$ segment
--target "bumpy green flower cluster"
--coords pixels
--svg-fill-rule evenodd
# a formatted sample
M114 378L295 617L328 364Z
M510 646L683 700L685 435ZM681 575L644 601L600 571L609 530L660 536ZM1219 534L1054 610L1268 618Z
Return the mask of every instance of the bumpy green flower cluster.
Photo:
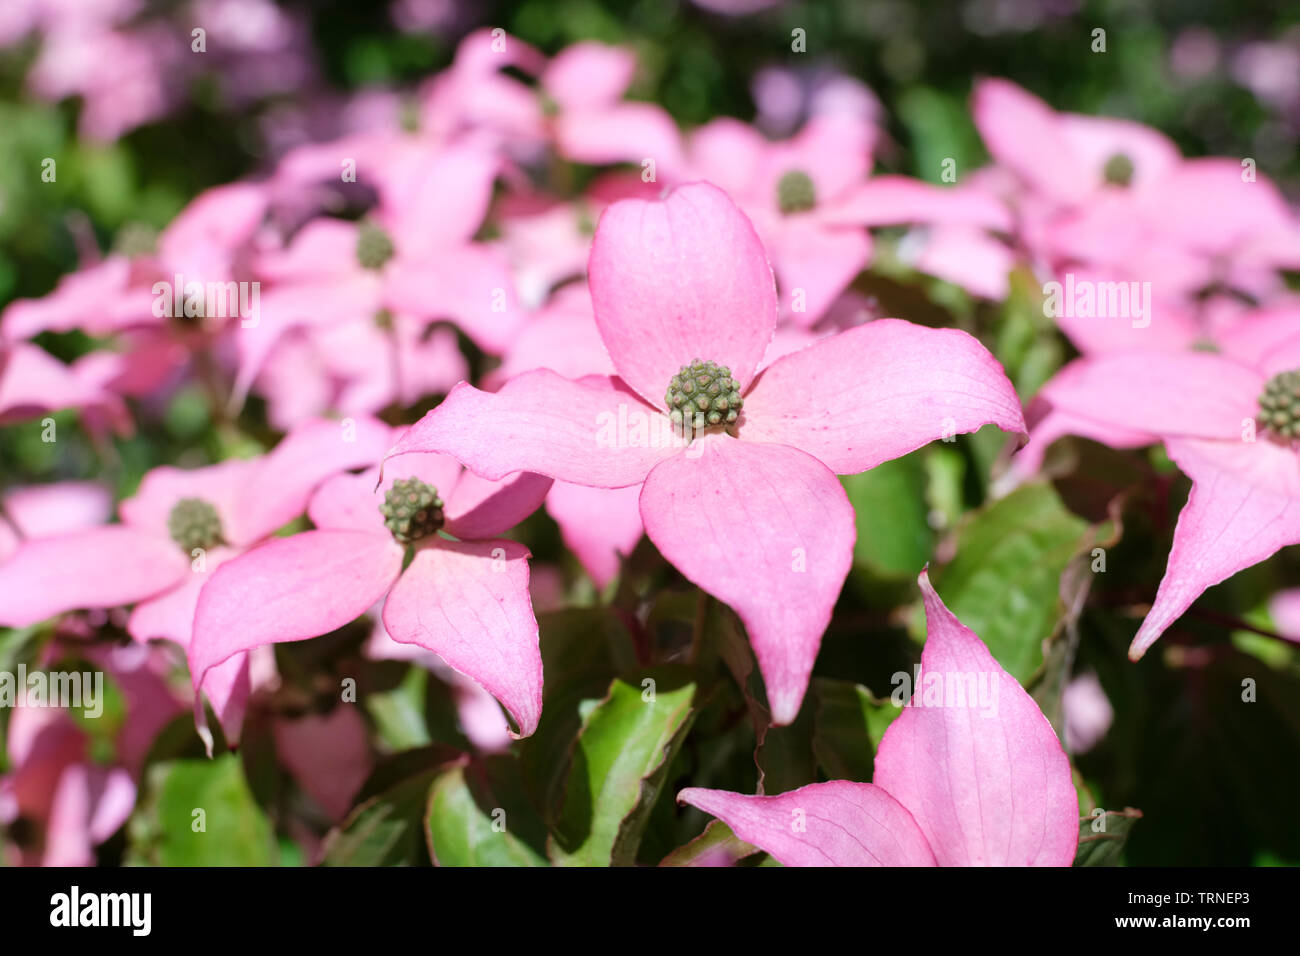
M1260 420L1264 427L1281 437L1289 439L1300 438L1300 369L1279 373L1269 380L1259 398Z
M685 366L671 379L665 398L671 420L675 426L689 425L698 427L702 420L705 425L731 424L735 422L743 405L738 382L732 378L729 368L696 358L691 364Z
M810 175L800 170L791 170L783 175L777 184L778 204L781 212L786 215L808 211L814 208L816 202L815 187Z
M381 270L394 254L394 245L387 233L375 223L364 222L359 226L356 247L358 261L364 269Z
M416 478L396 479L385 495L384 503L379 507L386 526L399 543L406 544L436 533L444 524L443 503L434 487Z
M1103 176L1106 182L1110 184L1126 187L1130 184L1134 173L1134 164L1131 158L1123 153L1115 153L1109 157L1103 169Z
M196 549L209 549L222 542L222 529L219 516L215 508L208 502L197 498L186 498L178 500L169 513L167 525L170 536L186 554L190 554Z

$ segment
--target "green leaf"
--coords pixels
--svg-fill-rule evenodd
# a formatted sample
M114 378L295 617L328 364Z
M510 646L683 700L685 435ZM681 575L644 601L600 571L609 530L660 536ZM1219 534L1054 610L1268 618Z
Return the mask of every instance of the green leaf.
M888 726L902 711L887 699L878 699L864 686L846 681L814 677L810 689L814 704L812 748L818 763L829 779L870 782L873 776L874 754Z
M425 721L426 689L431 680L427 670L420 667L411 667L398 685L390 690L370 692L364 696L365 707L376 726L380 737L386 745L396 750L410 749L430 745L431 739Z
M508 756L448 769L437 777L429 794L426 831L431 858L439 866L546 866L547 859L536 847L545 847L545 827L526 801L517 760Z
M148 774L147 796L129 823L131 847L129 858L134 862L163 866L273 866L280 858L270 823L254 800L237 755L227 753L214 760L179 760L152 765Z
M678 672L662 669L646 673L631 683L620 678L613 681L605 698L587 715L579 735L567 781L562 812L550 846L552 860L562 865L632 865L648 816L663 786L668 768L693 720L696 688Z
M972 514L958 532L954 559L933 574L936 589L954 615L981 637L1000 665L1025 684L1043 662L1043 642L1053 634L1061 613L1060 578L1066 566L1090 533L1088 523L1067 511L1051 486L1043 483L1025 484L1005 497Z
M717 865L718 860L725 860L733 864L762 851L738 838L722 820L712 819L699 836L667 855L659 865L669 867L685 867L705 865Z
M322 866L388 866L427 863L422 835L430 790L435 781L448 765L467 759L445 747L433 746L395 755L374 770L359 794L359 803L344 821L327 836Z
M934 536L927 520L927 509L924 493L926 478L923 451L881 464L863 473L840 478L856 513L857 535L854 551L854 564L868 567L881 576L913 578L930 556Z
M1142 818L1142 811L1127 807L1124 811L1098 811L1093 815L1081 817L1079 839L1074 866L1120 866L1122 850L1136 821Z
M610 681L619 670L616 661L621 660L627 635L608 609L578 609L539 615L540 644L545 676L543 710L536 732L519 744L524 780L533 804L541 809L544 819L551 823L558 818L564 786L574 742L583 722L582 710L586 701L600 701L608 688Z
M817 765L812 746L813 726L814 722L811 707L803 706L792 724L785 726L765 726L758 731L759 741L753 756L760 772L759 785L763 794L772 795L792 790L817 781Z

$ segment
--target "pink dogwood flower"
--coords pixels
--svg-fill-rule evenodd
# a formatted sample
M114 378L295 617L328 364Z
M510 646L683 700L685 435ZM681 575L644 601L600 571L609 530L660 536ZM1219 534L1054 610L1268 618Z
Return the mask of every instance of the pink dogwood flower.
M1048 720L1016 680L998 665L981 640L947 609L922 572L920 582L925 601L928 635L921 659L922 677L909 704L886 731L876 754L873 784L839 780L808 785L782 794L752 796L701 788L683 789L677 798L724 821L741 840L765 850L786 866L1070 866L1078 841L1078 802L1068 761ZM931 687L942 689L932 700Z
M450 453L483 477L496 480L523 470L602 489L642 484L639 507L648 537L687 578L736 610L750 633L776 723L789 723L798 712L825 626L850 566L856 533L853 511L835 474L861 472L941 437L992 423L1010 432L1024 432L1019 400L998 363L975 339L960 331L927 329L896 320L876 320L785 356L754 375L776 329L777 305L772 272L753 226L723 191L706 182L676 188L660 201L627 200L610 205L597 228L588 270L597 326L619 376L568 380L546 369L520 374L493 395L462 384L404 436L391 454L418 451Z
M313 496L307 511L316 529L269 542L220 567L199 595L189 656L192 681L197 689L212 669L257 646L321 636L354 620L384 597L383 624L394 640L431 650L450 666L479 682L504 705L525 737L535 731L541 708L542 669L537 627L528 593L528 549L498 536L538 508L551 481L529 473L495 484L468 473L447 455L407 455L390 462L379 485L379 469L331 478ZM403 569L409 547L414 555Z
M486 215L499 162L493 150L477 139L438 149L423 140L408 136L388 147L378 185L383 199L370 218L361 224L330 218L314 219L300 230L285 249L262 253L252 265L262 283L260 321L237 329L240 366L234 389L239 400L247 393L276 344L292 329L365 321L389 327L395 322L423 328L436 319L451 319L484 350L494 354L503 350L520 318L505 253L494 245L470 241Z
M136 640L167 639L186 649L190 643L196 603L203 585L216 569L301 514L313 489L331 474L374 463L390 443L390 430L376 420L364 419L351 424L321 420L308 423L286 437L269 455L253 460L234 459L200 469L156 468L146 474L136 495L119 505L120 522L24 539L0 565L0 625L23 627L71 610L135 605L126 627ZM237 737L250 682L245 659L239 659L211 678L205 688L232 738Z
M1079 424L1070 430L1126 447L1161 441L1170 457L1193 481L1191 493L1178 519L1167 568L1153 604L1130 647L1129 656L1138 660L1205 590L1300 539L1300 329L1292 315L1277 313L1246 321L1221 338L1223 353L1130 350L1087 357L1062 369L1042 392L1060 422Z

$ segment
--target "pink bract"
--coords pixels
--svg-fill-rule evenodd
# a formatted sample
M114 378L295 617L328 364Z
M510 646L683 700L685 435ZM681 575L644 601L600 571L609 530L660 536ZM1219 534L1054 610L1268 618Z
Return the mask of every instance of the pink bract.
M835 781L808 785L783 794L749 796L717 790L687 788L677 798L725 821L741 840L765 850L786 866L1071 866L1078 839L1078 802L1068 761L1049 722L1018 682L1000 667L979 638L950 613L921 572L920 583L925 602L928 634L920 665L926 686L938 677L944 690L937 704L923 698L919 685L908 705L885 732L876 754L874 783ZM992 689L983 701L973 690L981 685ZM962 688L962 696L949 695L954 683Z
M776 327L776 295L763 247L748 220L720 188L704 183L676 188L660 201L626 200L609 206L598 227L588 269L597 325L619 378L591 376L574 382L545 370L522 373L493 395L463 384L400 440L393 452L446 452L489 480L526 470L601 489L643 484L640 513L652 542L692 581L734 607L746 625L766 683L774 721L788 724L798 712L824 628L850 565L855 532L853 511L835 474L861 472L941 437L993 424L1016 434L1024 429L1018 399L997 361L965 332L923 328L894 320L875 321L785 356L755 375ZM696 358L726 366L744 394L744 414L731 430L716 429L689 445L672 431L663 397L671 377Z

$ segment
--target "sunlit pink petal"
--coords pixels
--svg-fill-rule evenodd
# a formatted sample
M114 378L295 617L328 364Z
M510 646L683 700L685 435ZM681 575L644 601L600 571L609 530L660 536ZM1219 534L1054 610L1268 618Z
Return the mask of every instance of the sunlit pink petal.
M1179 517L1166 571L1153 604L1129 650L1129 657L1138 660L1170 625L1175 622L1207 588L1267 558L1284 546L1300 543L1300 456L1261 435L1254 442L1173 440L1165 442L1170 456L1194 482L1188 500Z
M645 399L660 408L670 379L684 366L696 359L712 360L730 369L733 377L746 387L771 338L776 322L776 299L771 270L751 223L722 191L704 182L676 188L662 201L627 200L610 206L602 216L593 243L588 273L597 324L620 377Z
M905 454L937 438L973 430L990 423L1010 432L1025 432L1019 401L1001 366L976 339L961 331L931 329L896 320L878 320L825 339L781 359L765 369L744 401L741 440L787 444L808 452L839 474L856 473Z
M958 621L943 604L923 571L919 579L925 601L928 635L922 656L920 685L914 688L911 703L886 731L876 754L874 781L910 810L941 865L1068 866L1073 862L1078 838L1078 802L1068 761L1048 720L1018 682L1003 670L978 637Z
M542 663L538 642L538 630L528 593L528 550L519 544L502 540L459 542L441 540L420 549L391 592L382 612L384 625L395 641L417 644L437 654L450 666L481 684L500 701L518 724L520 736L529 736L536 728L542 705Z
M317 530L273 540L219 567L202 591L195 614L194 633L188 652L193 686L200 687L207 671L232 655L265 644L306 639L333 631L364 613L394 581L401 568L403 549L389 536L379 533Z
M414 451L447 453L484 478L499 479L522 470L597 487L622 487L640 482L655 464L681 451L681 440L675 441L667 416L647 406L617 379L593 376L577 381L565 379L546 369L522 373L496 393L482 392L467 384L458 385L442 403L407 432L394 448L394 455Z
M866 783L834 781L812 784L775 796L754 796L700 788L687 788L676 798L722 820L743 841L767 851L785 866L935 866L935 859L922 832L907 810L881 787Z
M108 608L132 603L171 588L188 572L189 562L171 540L127 526L112 525L50 537L25 540L0 567L0 626L24 627L69 610L80 608Z
M470 471L464 471L450 493L444 496L446 521L445 530L459 539L483 539L497 536L512 528L539 508L553 483L551 478L527 472L494 481L482 478Z
M1253 420L1258 411L1257 400L1265 381L1260 374L1230 359L1209 353L1124 351L1097 355L1070 363L1039 394L1054 408L1076 416L1138 432L1186 437L1240 439L1244 421Z
M853 511L839 482L825 465L795 448L738 441L725 435L711 435L693 442L690 450L657 466L646 479L640 501L647 534L665 556L691 581L733 608L745 625L764 680L774 723L787 725L797 716L822 636L850 566L856 533Z

